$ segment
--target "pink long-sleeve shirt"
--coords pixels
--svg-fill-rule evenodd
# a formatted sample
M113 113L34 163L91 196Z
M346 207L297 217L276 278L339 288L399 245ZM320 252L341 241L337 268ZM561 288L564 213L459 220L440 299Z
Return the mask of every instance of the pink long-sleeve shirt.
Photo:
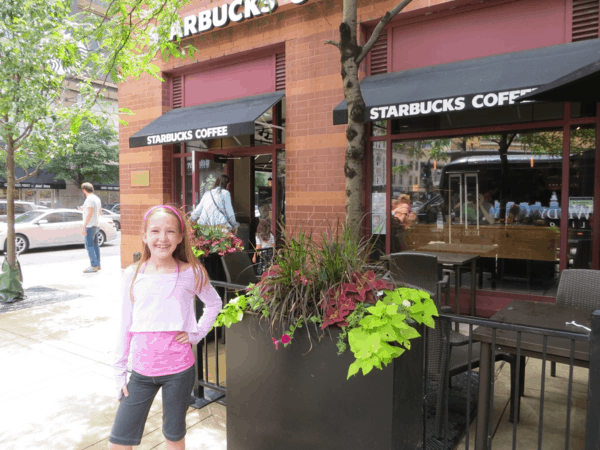
M196 289L193 269L191 267L178 273L162 274L152 274L138 273L133 288L134 303L130 300L129 290L135 269L133 265L124 271L123 280L120 319L113 361L115 379L117 388L117 398L121 398L121 389L127 382L127 365L130 349L133 353L133 367L143 375L154 376L176 373L193 365L193 356L189 344L180 344L173 340L178 331L188 332L190 342L197 344L210 330L222 306L222 301L209 282L202 289ZM205 303L204 315L196 322L193 305L195 294Z

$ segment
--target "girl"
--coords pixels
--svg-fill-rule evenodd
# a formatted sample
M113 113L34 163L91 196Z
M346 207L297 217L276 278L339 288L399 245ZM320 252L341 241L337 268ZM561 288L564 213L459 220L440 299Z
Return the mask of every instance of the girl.
M162 386L163 410L163 432L168 450L185 450L186 423L185 418L189 399L195 380L194 358L190 344L197 344L211 328L222 305L222 301L210 284L206 272L192 253L188 238L189 234L181 211L168 205L159 205L148 210L144 216L142 240L144 244L142 256L138 264L126 268L124 275L121 321L114 360L117 394L120 403L109 439L111 449L131 449L132 444L139 446L150 407L157 392ZM200 321L196 323L193 305L195 294L205 303L204 313ZM132 355L132 374L127 384L127 364L130 351Z
M260 219L256 232L256 244L255 249L258 250L264 249L273 248L275 244L273 235L271 231L271 224L270 220L266 219ZM255 265L257 262L257 253L254 253L252 261Z
M397 201L392 201L392 214L400 223L404 225L409 224L416 218L414 214L411 210L410 196L403 194L399 196Z
M398 197L398 200L392 202L392 236L395 236L392 240L392 252L394 253L403 251L407 249L406 240L407 231L412 223L416 218L416 214L411 211L410 196L403 194Z

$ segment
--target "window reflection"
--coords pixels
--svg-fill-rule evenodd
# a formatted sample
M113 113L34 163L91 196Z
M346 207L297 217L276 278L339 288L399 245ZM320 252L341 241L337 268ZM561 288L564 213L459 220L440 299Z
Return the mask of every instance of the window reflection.
M580 151L572 152L571 163L570 203L562 197L562 130L545 130L538 132L469 136L441 139L392 142L392 196L389 207L392 215L391 251L418 250L478 254L482 270L479 287L523 292L527 291L540 295L554 295L559 258L561 208L569 207L569 215L575 206L574 197L591 217L589 207L593 193L593 161L587 161L594 154L590 149L596 134L574 133ZM590 265L591 259L591 232L572 230L568 236L580 253L576 264ZM580 219L571 221L575 227L582 227ZM412 213L415 219L403 222ZM374 171L377 156L374 152Z
M593 126L576 126L571 129L571 157L569 175L569 200L568 211L569 215L568 226L568 254L567 259L569 268L582 269L592 269L592 248L593 201L594 187L595 148L596 131Z

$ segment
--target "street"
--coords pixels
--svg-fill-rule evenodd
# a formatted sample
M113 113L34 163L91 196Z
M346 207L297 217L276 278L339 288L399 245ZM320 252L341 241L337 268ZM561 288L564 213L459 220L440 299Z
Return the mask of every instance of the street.
M53 263L60 263L68 261L82 260L82 270L89 266L89 259L87 251L83 244L83 235L81 245L72 245L57 247L39 248L28 250L19 256L19 262L23 268L34 265ZM100 249L101 258L120 254L121 232L117 232L117 239L105 243Z

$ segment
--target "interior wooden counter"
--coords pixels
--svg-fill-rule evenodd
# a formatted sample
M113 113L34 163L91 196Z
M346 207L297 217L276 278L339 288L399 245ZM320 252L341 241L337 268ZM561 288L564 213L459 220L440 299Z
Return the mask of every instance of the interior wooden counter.
M457 224L450 227L446 225L443 230L437 230L435 224L415 224L405 231L406 235L405 240L409 249L453 252L457 253L476 254L483 257L491 257L545 261L557 261L558 256L557 251L561 234L546 226L506 225L489 225L477 227L470 225L467 229L463 226Z

